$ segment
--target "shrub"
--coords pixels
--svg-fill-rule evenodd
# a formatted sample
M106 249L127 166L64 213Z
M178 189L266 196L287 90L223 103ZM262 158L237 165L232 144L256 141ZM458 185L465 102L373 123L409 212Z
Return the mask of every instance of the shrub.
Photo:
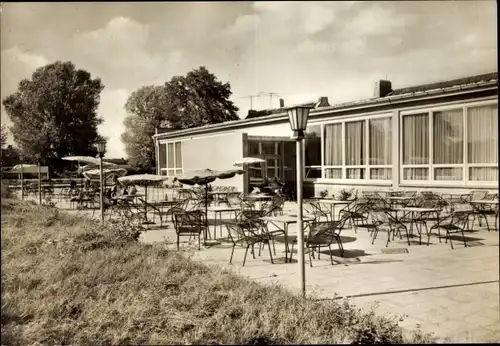
M2 182L1 183L1 198L4 199L13 198L14 195L13 195L12 191L6 183Z

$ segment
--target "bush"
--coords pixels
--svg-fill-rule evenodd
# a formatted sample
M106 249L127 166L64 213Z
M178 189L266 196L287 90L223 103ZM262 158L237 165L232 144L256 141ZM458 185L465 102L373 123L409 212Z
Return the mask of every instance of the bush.
M14 194L13 195L12 191L7 184L2 181L1 184L1 192L0 190L1 195L0 195L2 199L6 199L13 198Z
M2 344L11 345L45 344L304 344L367 343L420 343L434 341L423 333L407 336L398 325L398 321L359 311L347 302L337 301L306 300L276 285L268 286L253 282L220 268L212 268L186 257L183 253L167 250L162 246L143 245L136 240L142 229L137 225L128 225L126 219L102 226L99 222L58 212L55 208L40 207L27 202L2 200L2 290L1 330Z

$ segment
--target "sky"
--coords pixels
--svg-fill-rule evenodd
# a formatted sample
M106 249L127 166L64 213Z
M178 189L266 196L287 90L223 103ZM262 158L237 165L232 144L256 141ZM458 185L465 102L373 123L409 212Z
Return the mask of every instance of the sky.
M374 82L381 79L391 79L393 88L397 88L497 71L497 13L495 1L395 1L387 2L368 1L320 2L198 2L103 3L1 3L1 99L16 91L19 80L30 78L35 69L58 60L68 61L100 78L105 86L101 96L99 114L105 119L98 131L108 138L108 157L127 157L120 139L126 114L124 104L133 91L145 85L159 85L200 66L205 66L223 82L229 82L233 93L231 99L239 109L239 118L244 118L250 108L250 95L261 95L253 98L253 109L276 108L283 97L286 105L314 101L325 95L331 104L373 97ZM1 116L2 125L10 123L2 105Z

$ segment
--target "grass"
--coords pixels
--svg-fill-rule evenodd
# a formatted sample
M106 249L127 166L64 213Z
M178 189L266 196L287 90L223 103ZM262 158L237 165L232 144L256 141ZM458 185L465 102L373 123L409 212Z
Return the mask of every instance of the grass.
M190 259L185 254L137 242L140 226L121 222L104 227L94 221L57 212L56 208L40 207L28 202L2 199L2 291L1 330L2 344L9 345L43 344L308 344L357 343L424 343L435 342L431 336L417 332L406 333L399 327L397 318L378 317L372 312L362 312L346 302L305 300L277 286L267 286L253 282L221 269L210 267Z

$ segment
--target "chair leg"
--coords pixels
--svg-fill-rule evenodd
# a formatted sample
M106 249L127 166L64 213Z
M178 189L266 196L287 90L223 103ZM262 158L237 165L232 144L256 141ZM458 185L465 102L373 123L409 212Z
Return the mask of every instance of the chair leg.
M243 259L242 268L245 264L247 255L249 247L249 245L248 245L245 250L244 261Z
M233 254L234 254L235 244L233 244L232 250L231 252L229 264L233 263L232 262Z
M290 263L292 261L293 253L294 246L294 242L292 242L292 245L290 253Z
M372 245L373 245L378 233L378 229L375 229L373 234L372 241Z
M252 253L253 259L256 259L255 255L254 244L251 245L252 249Z
M454 249L452 242L452 240L449 232L447 230L447 238L449 238L450 242L451 249Z
M274 264L272 254L270 243L268 240L267 243L269 251L271 263Z
M177 235L177 250L179 250L179 245L180 239L179 235Z
M307 248L309 249L308 253L309 257L310 267L312 267L312 261L311 256L312 248Z
M201 233L202 232L198 233L198 249L200 252L201 246Z
M329 246L328 244L330 254L331 264L334 265L333 260L331 245L330 243Z

